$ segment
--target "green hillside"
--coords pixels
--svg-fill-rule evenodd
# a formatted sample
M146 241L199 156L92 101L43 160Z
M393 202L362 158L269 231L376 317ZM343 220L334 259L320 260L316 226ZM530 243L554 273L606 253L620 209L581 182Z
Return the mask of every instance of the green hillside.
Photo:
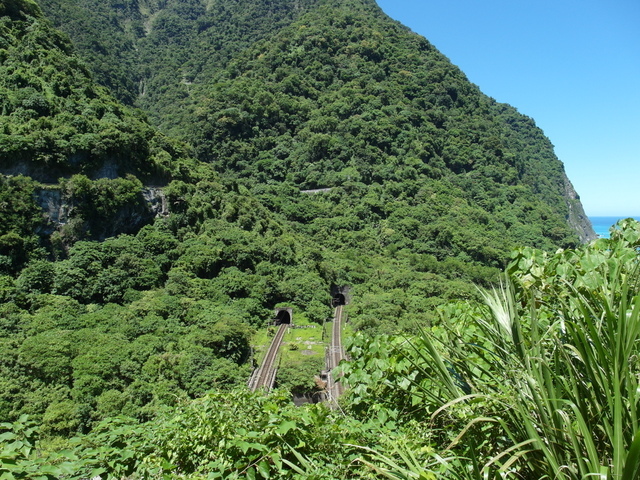
M394 232L402 228L395 221L414 221L415 232L402 232L403 241L420 239L423 244L442 242L457 254L462 252L484 263L498 262L513 245L524 243L548 248L575 244L576 236L566 224L575 199L566 197L568 182L550 143L530 119L488 98L426 40L391 21L368 2L333 2L317 8L270 39L245 50L212 80L203 100L198 105L191 138L201 160L212 162L216 169L262 190L264 184L286 183L301 189L348 186L359 190L353 201L360 204L354 209L367 219L367 225L385 221ZM496 253L473 251L475 243L497 249ZM335 204L328 214L334 217L344 210ZM413 247L437 255L436 247ZM455 225L462 225L476 240L464 235ZM443 234L439 221L454 230ZM379 205L362 204L364 198Z
M367 185L417 182L445 183L444 188L493 216L506 219L507 239L544 246L571 244L571 229L577 229L581 239L588 239L584 215L550 143L531 120L485 96L425 40L385 16L373 2L319 2L317 9L304 2L168 2L159 5L134 2L128 5L86 1L76 2L45 1L46 9L75 40L86 60L96 72L106 64L111 76L122 70L121 79L110 83L144 85L129 90L129 101L139 104L164 130L189 139L199 152L200 160L213 161L219 171L251 177L261 183L286 180L299 188L332 187L348 181ZM142 68L152 73L147 79L139 73ZM515 197L521 199L521 205L511 206ZM107 30L100 27L109 19Z
M49 183L55 183L59 177L79 173L95 177L114 177L129 174L156 181L167 181L172 176L170 159L178 160L178 144L155 131L146 121L143 112L124 106L112 97L109 91L96 83L83 62L76 56L68 39L43 18L39 8L33 2L12 2L3 5L8 15L2 17L2 63L0 67L0 172L7 174L21 173Z
M595 236L552 145L533 120L488 97L426 40L386 16L372 0L41 0L0 0L0 478L320 478L542 478L552 472L571 480L599 473L632 479L637 469L629 445L637 443L636 386L637 326L637 224L625 221L612 240L580 245ZM323 405L292 407L289 394L318 388L311 377L322 358L297 354L305 336L300 334L280 365L282 391L251 395L245 387L275 307L291 307L300 324L321 326L331 315L331 287L350 285L349 352L353 361L341 367L350 388L336 412ZM322 328L316 328L308 352L321 349ZM586 364L589 357L607 373L600 376ZM587 431L601 432L589 444Z
M136 104L146 111L154 123L177 136L189 120L181 111L193 103L192 93L215 72L223 68L234 54L285 26L318 1L311 0L255 2L218 0L204 2L199 0L149 0L114 1L84 0L79 2L63 0L42 0L41 5L53 22L68 34L100 83L110 88L118 98L128 104Z
M253 328L264 325L274 305L284 301L304 311L310 320L320 323L329 314L330 286L335 274L325 262L322 249L304 236L288 231L283 222L235 182L223 183L209 167L185 156L189 148L155 131L139 111L117 102L105 88L97 85L64 36L52 28L34 4L17 2L3 5L2 117L0 197L0 348L2 352L0 363L0 420L9 421L28 413L54 436L87 430L100 418L124 412L144 420L158 407L217 388L243 384L250 373L249 341ZM144 212L143 182L160 182L164 187L161 196L173 212L131 232L136 216ZM51 216L51 201L67 216L55 223Z

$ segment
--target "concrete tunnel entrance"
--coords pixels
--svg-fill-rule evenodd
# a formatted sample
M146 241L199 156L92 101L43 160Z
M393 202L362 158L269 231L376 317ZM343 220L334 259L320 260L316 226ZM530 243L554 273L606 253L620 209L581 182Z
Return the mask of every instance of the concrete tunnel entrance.
M292 320L293 308L275 308L275 316L274 323L275 325L288 324L292 324Z
M346 305L346 299L344 295L343 294L339 294L333 297L333 305L336 306L341 306Z
M348 305L350 302L350 286L342 286L332 285L331 289L332 305L334 307Z

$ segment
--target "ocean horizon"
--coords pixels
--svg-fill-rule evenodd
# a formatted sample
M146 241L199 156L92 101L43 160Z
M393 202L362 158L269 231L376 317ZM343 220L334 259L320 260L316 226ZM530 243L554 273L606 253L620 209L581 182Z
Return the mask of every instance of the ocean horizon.
M626 216L590 216L588 217L591 222L595 232L600 238L609 238L609 229L619 221L619 220L629 218L633 218L640 221L640 217Z

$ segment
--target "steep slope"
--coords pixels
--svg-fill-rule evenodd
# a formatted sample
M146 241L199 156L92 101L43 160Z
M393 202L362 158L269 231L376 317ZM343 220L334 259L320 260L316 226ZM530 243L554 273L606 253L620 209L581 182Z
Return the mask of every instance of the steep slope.
M456 174L455 186L472 197L472 203L505 205L505 197L519 196L528 204L530 194L560 215L544 229L554 244L562 244L567 224L583 242L594 237L579 201L547 139L531 120L485 96L427 42L384 15L373 0L334 2L329 0L285 1L176 0L115 2L43 0L44 8L72 38L104 83L116 89L122 98L140 105L162 129L183 137L192 124L194 115L199 117L192 140L205 159L226 158L215 165L223 169L232 168L259 179L288 180L303 188L336 185L343 169L357 169L358 175L347 178L384 183L392 176L418 174L432 179ZM518 240L543 245L538 234L515 235ZM276 175L253 171L257 168L278 170ZM517 185L527 185L527 191L505 191ZM522 219L526 226L539 221L532 216ZM216 124L215 116L224 116L225 125ZM488 214L501 210L490 205ZM305 20L289 25L306 14ZM206 85L217 85L212 92Z
M42 181L55 183L60 176L82 173L94 177L117 177L130 173L140 177L160 181L171 177L172 159L177 159L179 146L156 131L149 125L140 111L124 106L113 98L107 89L96 84L84 63L75 55L68 39L51 26L33 2L12 1L2 3L5 13L0 24L1 51L0 80L0 172L7 174L23 173Z
M125 36L147 25L144 55L159 62L170 57L180 61L156 70L151 59L139 66L155 72L160 86L146 99L148 111L192 140L200 158L228 177L239 180L301 231L335 251L364 248L386 257L400 251L430 255L441 261L449 257L495 267L502 266L512 247L524 244L550 249L573 245L593 234L583 222L580 204L549 142L531 120L483 95L462 73L424 39L391 20L370 0L308 2L305 9L292 4L252 3L220 1L205 5L178 0L167 3L108 4L111 11L122 10L112 21ZM7 44L4 55L2 166L4 173L28 172L32 177L48 181L74 173L114 177L130 172L151 180L169 176L177 153L172 144L152 130L137 112L114 101L105 90L95 85L89 73L69 50L69 45L37 13L5 24ZM187 65L193 67L188 78L200 80L190 95L175 100L171 82L162 81ZM109 24L106 10L97 7L78 17L95 25ZM256 28L248 32L222 28L239 25L264 13ZM333 188L329 195L300 198L299 189ZM100 42L100 34L95 39L112 62L118 56ZM224 51L218 57L199 58L208 49ZM268 12L281 22L267 23ZM70 3L51 3L69 9Z
M267 205L290 221L295 228L336 252L351 249L395 257L398 251L495 267L502 266L512 247L523 244L549 249L572 245L594 234L584 222L580 204L549 142L531 120L483 95L462 73L424 39L391 20L370 0L305 2L306 9L287 3L215 1L207 6L178 0L160 4L108 4L114 17L97 5L78 17L83 21L90 20L95 39L112 63L117 57L95 25L117 25L125 39L136 20L147 26L148 37L138 39L148 60L138 66L157 73L158 87L143 101L159 122L189 137L201 160L212 164L216 170L245 184ZM26 17L4 26L13 45L5 50L2 161L4 173L27 172L38 179L52 181L62 174L85 173L93 177L122 175L129 172L152 180L176 171L199 178L174 166L179 149L148 126L137 112L115 102L104 89L96 86L82 64L68 52L70 46L40 18ZM188 78L199 78L190 95L175 99L172 81L186 64L194 68ZM261 13L265 15L252 31L222 28L241 24ZM300 189L334 188L329 194L300 198ZM156 69L154 64L170 57L181 60ZM218 56L198 57L209 49L224 51ZM51 3L71 9L71 3ZM281 18L269 24L264 18ZM215 23L200 24L206 17Z
M163 130L179 135L183 131L180 122L189 122L182 115L182 110L191 103L191 94L201 83L223 67L234 54L288 25L318 0L275 0L271 1L199 0L79 0L41 0L42 8L58 27L70 35L79 52L86 60L99 82L108 87L124 102L142 107Z
M154 415L158 406L174 403L180 398L199 396L209 390L245 384L250 371L250 341L253 326L262 326L278 303L285 301L298 310L298 316L320 324L330 313L330 286L335 276L320 247L303 234L291 232L284 218L271 212L235 182L221 182L211 168L186 156L187 147L158 133L139 110L120 104L105 88L97 85L65 36L53 28L30 0L0 0L0 361L0 424L27 414L51 435L68 435L91 428L97 419L124 413L142 420ZM161 182L166 208L157 218L145 208L142 182ZM43 206L50 211L61 206L57 229L44 224Z
M68 247L78 239L103 239L123 232L133 233L152 221L158 210L149 203L161 201L156 190L143 192L143 183L165 185L173 178L189 179L198 172L197 162L188 157L188 147L161 134L146 121L144 113L117 101L107 89L97 84L65 35L53 28L35 3L28 0L1 0L0 6L0 221L0 274L17 275L26 264L47 256L64 256Z
M356 0L345 2L326 1L269 40L258 43L235 58L225 70L211 80L211 86L197 110L192 139L201 159L212 162L219 170L254 185L283 181L301 189L344 186L351 183L391 190L379 211L359 203L373 221L386 221L398 216L414 218L419 224L413 240L446 242L456 251L469 251L469 244L500 245L493 259L497 261L511 245L522 243L546 247L572 245L577 239L568 222L580 201L565 194L571 187L549 141L531 120L507 105L499 104L487 97L425 39L414 34L384 15L373 2ZM399 201L406 202L411 209L429 205L429 214L419 218L397 208ZM491 258L476 252L471 257L484 262ZM459 204L464 211L457 216L451 204ZM497 230L502 240L492 238Z

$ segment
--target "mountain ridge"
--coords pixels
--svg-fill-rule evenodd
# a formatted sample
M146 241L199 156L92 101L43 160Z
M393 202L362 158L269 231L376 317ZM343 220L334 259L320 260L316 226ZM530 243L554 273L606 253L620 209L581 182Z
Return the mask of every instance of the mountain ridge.
M179 77L180 95L170 81L160 98L139 96L140 104L155 122L193 143L200 161L212 162L218 172L250 184L286 181L301 189L338 186L346 180L367 185L418 180L428 183L442 181L486 213L511 218L504 225L537 224L541 218L550 225L535 233L518 233L512 238L544 245L530 236L548 236L553 243L570 234L559 225L565 223L584 241L595 238L574 190L553 151L553 147L532 120L482 94L479 88L424 38L386 16L373 1L250 2L250 9L243 2L213 1L206 4L190 0L109 2L98 7L89 0L78 2L76 10L66 0L43 0L43 5L58 21L62 12L81 19L62 24L73 38L78 23L92 27L81 33L78 51L96 72L107 57L121 58L124 50L138 51L132 39L114 52L101 42L96 25L114 24L123 34L134 32L140 47L149 42L143 56L163 58L177 47L177 62L165 64L157 78ZM219 29L224 16L237 26L263 12L284 17L276 26L259 23L254 32L219 33L220 46L209 43L208 32ZM510 213L513 195L527 197L532 206L541 201L552 211L527 219L528 206ZM79 146L56 153L63 165L65 155L89 174L85 165L90 158ZM4 172L37 174L37 168L14 157ZM132 162L130 153L142 147L139 163L142 167L150 148L137 140L128 149L126 164ZM194 66L193 57L209 48L226 51ZM102 167L92 159L96 177L118 170L107 165L114 157L109 153ZM98 42L92 49L85 45L94 33ZM194 38L201 38L199 48L187 49ZM52 181L57 173L47 176L44 172L35 176ZM141 137L160 138L149 129ZM97 48L105 55L95 58L90 54ZM124 65L141 59L136 52ZM120 124L130 126L136 115ZM60 143L50 131L53 145ZM182 11L184 23L176 20ZM215 59L227 59L216 66Z
M564 169L553 152L553 147L533 121L510 107L487 97L424 38L393 22L377 8L370 14L356 13L350 7L326 2L268 40L247 49L210 83L214 85L199 106L194 129L199 137L192 138L201 159L214 162L219 170L257 177L261 182L286 179L285 171L293 171L295 176L288 179L304 188L329 187L333 182L326 175L335 178L344 169L353 169L365 184L390 180L390 172L370 172L379 164L397 163L409 174L427 178L471 176L496 179L496 183L528 185L532 192L568 217L577 212L572 224L583 225L581 238L593 238L573 197L562 202L565 192L574 190L565 181ZM281 176L275 178L257 168L270 168Z

